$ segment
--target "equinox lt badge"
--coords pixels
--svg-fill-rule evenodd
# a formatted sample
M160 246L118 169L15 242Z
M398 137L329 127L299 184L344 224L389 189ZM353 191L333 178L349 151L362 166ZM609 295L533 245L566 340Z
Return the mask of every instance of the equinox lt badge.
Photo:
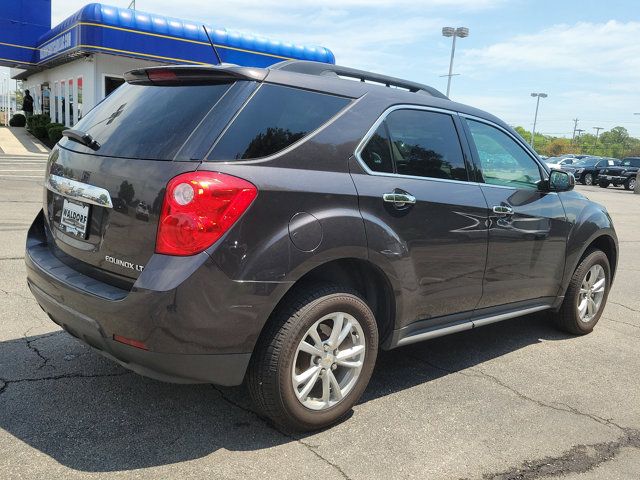
M141 272L143 271L144 267L143 265L138 265L128 261L123 260L107 255L106 254L105 260L110 263L129 269L134 270Z

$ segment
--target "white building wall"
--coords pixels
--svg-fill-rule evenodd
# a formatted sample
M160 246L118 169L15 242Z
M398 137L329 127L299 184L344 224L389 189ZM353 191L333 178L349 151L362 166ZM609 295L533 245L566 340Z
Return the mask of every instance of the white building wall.
M48 84L50 102L49 110L52 122L57 121L68 126L72 125L105 97L105 77L123 78L124 73L130 70L150 66L159 65L159 63L112 55L100 54L96 54L39 72L34 73L23 81L23 89L29 89L34 99L34 113L43 113L46 92L43 94L43 86ZM71 101L73 105L73 120L70 110L66 107ZM81 80L81 102L78 102L79 96L79 80ZM62 98L64 98L64 117L63 112Z

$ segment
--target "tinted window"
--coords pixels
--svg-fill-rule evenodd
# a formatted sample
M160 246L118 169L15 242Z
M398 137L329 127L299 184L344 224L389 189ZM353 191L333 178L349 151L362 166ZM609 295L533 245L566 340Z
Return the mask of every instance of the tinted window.
M518 143L505 133L498 129L483 123L470 120L467 120L477 151L481 166L484 179L487 184L507 186L518 188L537 188L537 182L541 180L539 168L537 164Z
M627 158L622 160L621 165L624 166L640 167L640 158Z
M348 103L349 99L288 87L264 84L241 112L216 146L209 159L214 160L228 160L257 158L274 154L299 140L325 123Z
M389 141L385 124L383 123L378 128L361 153L361 157L371 171L393 173L393 167Z
M101 155L129 158L171 160L198 124L230 87L232 84L192 86L147 86L126 84L116 90L87 114L74 128L90 134L101 145L100 149L96 152L68 139L61 142L65 148Z
M432 112L416 110L397 110L390 113L386 118L392 147L392 155L398 174L427 177L461 180L468 180L464 159L454 122L450 115Z

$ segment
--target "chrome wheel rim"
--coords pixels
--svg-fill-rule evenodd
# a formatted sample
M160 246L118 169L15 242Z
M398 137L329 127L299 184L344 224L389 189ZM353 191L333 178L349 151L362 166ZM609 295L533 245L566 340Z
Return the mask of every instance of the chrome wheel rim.
M337 404L351 392L357 383L364 363L366 348L365 336L361 325L352 315L342 312L335 312L321 318L309 328L298 345L292 366L291 379L295 395L303 406L313 410L325 410Z
M583 279L578 297L577 306L579 318L583 322L588 323L594 318L599 311L605 293L606 283L606 276L604 268L597 263L590 268Z
M588 185L592 185L593 181L593 179L592 175L588 174L586 175L585 176L585 184Z
M634 190L635 189L636 181L635 179L630 179L629 182L629 188L630 190Z

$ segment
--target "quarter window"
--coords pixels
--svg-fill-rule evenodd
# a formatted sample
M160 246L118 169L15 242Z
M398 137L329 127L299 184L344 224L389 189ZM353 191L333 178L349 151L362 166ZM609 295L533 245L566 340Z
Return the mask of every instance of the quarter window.
M233 160L259 158L271 155L280 151L301 139L324 124L349 103L349 99L290 87L264 84L241 112L215 147L209 160Z
M481 122L467 120L468 125L477 151L485 183L489 184L519 188L538 188L537 184L541 179L539 167L527 152L510 137L498 129Z
M407 109L393 111L386 118L391 144L392 155L396 173L404 175L459 180L469 180L462 151L452 117L447 114L428 111Z

